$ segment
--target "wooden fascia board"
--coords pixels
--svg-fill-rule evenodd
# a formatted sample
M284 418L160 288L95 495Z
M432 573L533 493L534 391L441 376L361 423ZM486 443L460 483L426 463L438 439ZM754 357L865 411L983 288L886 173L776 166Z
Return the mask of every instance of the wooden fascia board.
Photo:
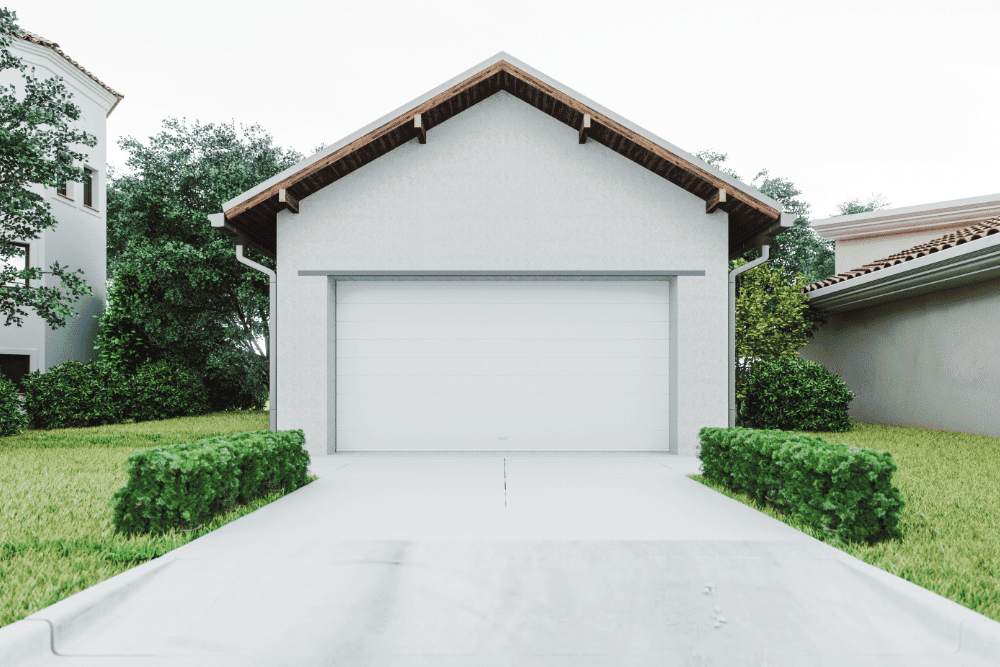
M588 114L591 119L591 127L598 124L625 139L632 142L676 168L708 183L715 189L726 189L730 202L740 202L771 220L780 219L780 212L745 193L681 157L674 154L624 126L507 62L501 60L432 98L331 154L307 166L267 189L226 211L227 218L232 219L271 198L277 198L279 190L286 189L349 156L369 144L381 139L405 125L413 126L415 115L420 114L423 121L429 111L446 102L451 98L502 72L514 77L583 115ZM729 205L722 205L724 211Z
M715 190L725 189L732 199L740 202L770 218L775 220L780 218L780 212L748 195L736 189L731 185L684 159L676 155L600 113L552 87L505 61L501 61L505 71L510 75L518 78L529 85L543 91L554 99L581 113L590 115L592 129L594 124L601 125L622 137L636 144L669 163L711 184Z
M426 118L427 112L454 96L468 89L500 72L504 62L500 61L413 109L316 162L311 164L280 182L226 211L227 217L231 219L249 209L277 195L280 189L290 187L307 177L334 164L340 160L367 145L382 138L405 125L412 126L414 115L421 114L421 120Z

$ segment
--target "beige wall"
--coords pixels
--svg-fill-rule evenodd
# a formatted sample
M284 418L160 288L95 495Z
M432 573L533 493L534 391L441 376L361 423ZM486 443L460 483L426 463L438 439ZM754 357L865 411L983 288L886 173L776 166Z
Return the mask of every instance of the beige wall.
M960 221L950 226L942 227L927 231L895 234L847 240L843 239L836 241L835 252L835 272L839 273L850 271L923 243L939 238L967 226L967 222Z
M802 357L821 363L840 376L856 396L850 407L851 417L862 422L919 427L1000 436L1000 409L996 409L1000 393L1000 281L996 279L892 303L839 313L830 313L830 322L817 333L815 339L799 352Z
M678 277L675 283L676 309L670 317L680 325L676 340L677 452L694 456L700 427L727 425L727 284L728 217L723 211L706 216L704 201L594 141L580 146L575 130L502 91L431 130L424 146L414 139L302 201L299 215L281 211L277 223L278 287L278 428L304 428L310 453L325 454L335 441L330 409L335 390L334 352L329 346L333 301L331 281L321 277L297 275L299 270L453 270L500 271L705 270L705 277Z

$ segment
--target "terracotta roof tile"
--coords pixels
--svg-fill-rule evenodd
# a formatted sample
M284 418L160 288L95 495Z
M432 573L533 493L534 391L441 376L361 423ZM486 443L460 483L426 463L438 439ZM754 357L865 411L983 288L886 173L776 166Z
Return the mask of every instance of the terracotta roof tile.
M897 253L850 271L844 272L803 288L803 292L810 292L860 276L908 261L989 236L1000 233L1000 217L997 217L956 231Z
M124 96L120 94L102 82L94 75L70 57L60 49L58 44L41 36L22 29L17 36L22 39L51 49L60 55L77 68L109 92L116 97L116 101L107 114L108 117Z

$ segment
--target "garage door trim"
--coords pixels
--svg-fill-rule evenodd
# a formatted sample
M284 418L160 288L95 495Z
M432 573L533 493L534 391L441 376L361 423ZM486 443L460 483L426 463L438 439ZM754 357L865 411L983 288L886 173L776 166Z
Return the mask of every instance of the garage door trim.
M598 280L605 281L628 280L666 281L670 283L669 292L669 338L671 342L668 349L669 363L669 417L668 452L676 454L678 450L677 430L678 414L678 370L679 339L677 334L679 290L677 278L681 276L704 277L705 270L651 271L546 271L524 272L438 271L298 271L301 276L323 276L327 278L328 364L328 386L327 415L328 431L327 454L336 453L337 426L336 419L337 351L336 347L337 333L336 321L337 311L336 286L339 281L400 280L534 280L538 281L557 280Z

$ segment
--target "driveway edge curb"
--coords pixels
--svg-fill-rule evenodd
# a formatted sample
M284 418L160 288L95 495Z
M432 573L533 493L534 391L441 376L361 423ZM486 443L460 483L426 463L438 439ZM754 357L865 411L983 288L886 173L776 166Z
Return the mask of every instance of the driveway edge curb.
M51 627L47 621L26 618L15 622L0 629L0 664L7 665L13 667L48 656L53 656Z
M46 656L59 656L58 644L91 627L110 608L122 602L141 588L157 574L177 559L174 555L166 554L100 582L53 604L5 627L0 629L0 663L12 666L36 660Z

